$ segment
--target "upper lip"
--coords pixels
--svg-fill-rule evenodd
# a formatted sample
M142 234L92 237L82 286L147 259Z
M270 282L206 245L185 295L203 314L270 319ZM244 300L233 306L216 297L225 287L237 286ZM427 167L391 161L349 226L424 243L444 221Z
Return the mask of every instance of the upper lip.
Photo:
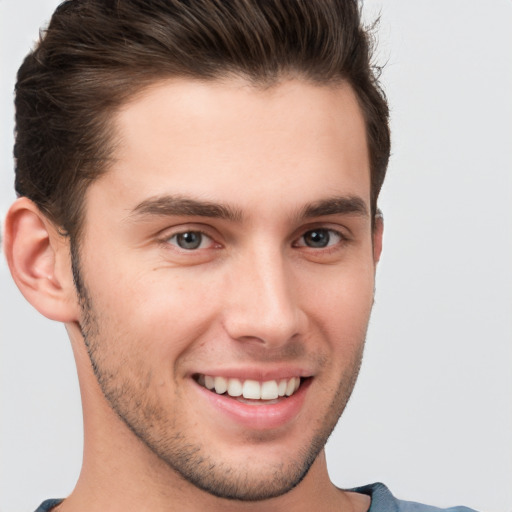
M226 378L236 378L242 380L252 380L264 382L265 381L274 380L289 379L293 377L300 377L304 378L313 376L313 372L307 370L303 368L287 366L287 367L275 368L271 369L253 368L212 368L191 372L191 376L196 375L220 376Z

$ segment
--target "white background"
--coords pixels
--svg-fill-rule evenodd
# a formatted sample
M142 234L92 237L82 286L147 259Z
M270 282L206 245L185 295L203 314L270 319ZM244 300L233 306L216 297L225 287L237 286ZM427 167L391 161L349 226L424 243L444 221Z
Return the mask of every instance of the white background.
M488 512L512 511L512 95L512 2L508 0L378 0L365 2L365 13L371 17L381 10L379 61L387 63L383 76L392 112L393 153L381 203L386 222L384 254L378 273L376 304L370 328L362 374L348 408L327 448L332 479L345 487L383 480L398 497L443 506L463 504ZM0 422L0 512L32 511L45 498L66 496L72 489L81 464L82 434L78 387L70 347L63 327L39 316L24 300L11 281L3 258L0 264ZM16 70L37 36L38 27L48 18L57 2L50 0L0 0L0 214L2 219L12 199L12 92Z

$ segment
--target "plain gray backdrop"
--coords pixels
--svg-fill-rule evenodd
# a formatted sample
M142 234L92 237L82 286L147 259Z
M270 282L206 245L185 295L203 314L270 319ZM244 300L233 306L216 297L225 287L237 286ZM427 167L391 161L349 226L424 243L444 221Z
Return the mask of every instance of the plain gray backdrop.
M398 497L443 506L465 504L485 512L512 511L512 149L512 2L508 0L376 0L363 3L368 20L381 11L379 61L386 64L382 79L391 105L393 144L391 163L381 202L385 218L385 239L383 257L378 271L376 299L361 376L350 403L327 447L331 478L343 488L383 480ZM13 284L3 257L0 262L0 466L0 512L32 511L44 499L70 494L81 465L82 435L80 399L70 347L63 327L42 317L28 305ZM56 5L56 0L0 0L0 215L2 220L14 197L12 152L13 132L12 92L16 70Z

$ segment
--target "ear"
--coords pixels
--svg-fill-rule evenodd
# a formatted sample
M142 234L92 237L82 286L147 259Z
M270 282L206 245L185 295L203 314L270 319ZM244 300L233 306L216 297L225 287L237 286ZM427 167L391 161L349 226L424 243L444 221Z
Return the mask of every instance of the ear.
M379 209L375 216L373 231L373 251L374 263L376 264L379 262L382 250L383 237L384 223L382 214Z
M53 320L64 322L76 321L80 310L73 280L68 239L59 233L54 225L30 199L24 197L16 200L7 213L4 232L4 251L13 278L24 297L43 315Z

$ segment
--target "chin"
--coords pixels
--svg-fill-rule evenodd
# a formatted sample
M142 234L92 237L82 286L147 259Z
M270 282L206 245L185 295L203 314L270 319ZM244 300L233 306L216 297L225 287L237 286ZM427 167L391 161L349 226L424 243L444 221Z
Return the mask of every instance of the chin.
M216 465L211 465L207 468L195 465L195 467L181 466L179 470L180 476L196 487L216 497L229 500L248 502L261 501L279 497L289 492L301 482L307 474L316 457L310 456L307 460L282 462L272 465L267 465L263 468L259 467L253 467L249 464L242 467L234 464L230 466Z

